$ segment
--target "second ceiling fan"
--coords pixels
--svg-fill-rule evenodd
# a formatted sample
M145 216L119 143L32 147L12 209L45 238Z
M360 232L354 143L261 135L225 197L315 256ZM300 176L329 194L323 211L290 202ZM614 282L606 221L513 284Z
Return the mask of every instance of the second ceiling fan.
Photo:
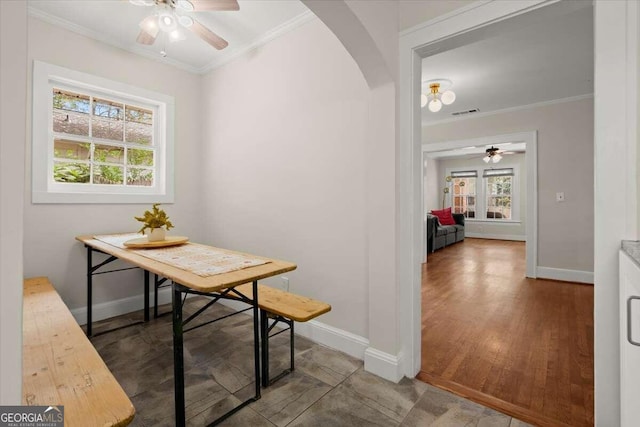
M161 31L165 33L170 41L178 41L186 39L182 28L188 29L210 45L219 50L223 49L228 46L228 42L186 13L205 11L236 11L240 9L237 0L128 0L133 4L139 6L158 6L158 10L141 21L139 25L141 29L136 42L146 45L152 45Z

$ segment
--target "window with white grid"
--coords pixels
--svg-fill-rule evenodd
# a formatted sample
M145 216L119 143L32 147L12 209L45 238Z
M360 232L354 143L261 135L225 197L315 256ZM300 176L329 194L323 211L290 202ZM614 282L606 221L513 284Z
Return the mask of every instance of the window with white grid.
M463 214L467 219L488 221L505 222L519 221L518 204L518 189L516 184L517 166L499 168L480 168L468 170L447 169L447 175L451 177L450 187L451 199L447 198L451 203L453 213Z
M453 192L452 199L452 209L453 213L463 214L467 218L476 218L476 191L477 171L454 171L451 173L452 179Z
M173 98L86 74L36 61L34 65L33 122L33 202L38 203L131 203L157 202L171 203L173 198L173 137Z

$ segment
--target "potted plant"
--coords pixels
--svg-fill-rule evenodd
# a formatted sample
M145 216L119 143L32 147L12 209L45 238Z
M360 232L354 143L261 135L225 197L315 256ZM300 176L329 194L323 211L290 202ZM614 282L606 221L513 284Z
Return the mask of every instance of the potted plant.
M165 240L166 232L173 227L165 211L159 208L160 204L153 204L152 211L147 210L142 217L133 217L144 224L140 231L143 235L148 228L150 230L147 236L150 242Z

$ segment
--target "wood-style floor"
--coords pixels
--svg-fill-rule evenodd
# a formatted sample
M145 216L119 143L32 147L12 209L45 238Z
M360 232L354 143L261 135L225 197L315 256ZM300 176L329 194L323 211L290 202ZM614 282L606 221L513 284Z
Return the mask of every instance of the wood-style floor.
M594 422L593 337L593 286L564 282L525 278L525 243L476 239L466 239L429 255L423 267L422 292L422 358L421 371L417 378L517 417L532 424L547 426L592 426Z

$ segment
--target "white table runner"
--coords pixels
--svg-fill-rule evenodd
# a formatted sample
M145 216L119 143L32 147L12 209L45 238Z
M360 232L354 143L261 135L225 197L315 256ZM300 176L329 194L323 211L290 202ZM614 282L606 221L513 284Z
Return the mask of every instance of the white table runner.
M116 247L132 251L140 255L193 273L202 277L206 277L251 267L265 264L271 261L224 252L208 246L194 243L186 243L181 245L162 248L140 249L130 249L123 244L129 240L142 237L139 233L127 233L129 234L105 235L98 235L94 238Z

